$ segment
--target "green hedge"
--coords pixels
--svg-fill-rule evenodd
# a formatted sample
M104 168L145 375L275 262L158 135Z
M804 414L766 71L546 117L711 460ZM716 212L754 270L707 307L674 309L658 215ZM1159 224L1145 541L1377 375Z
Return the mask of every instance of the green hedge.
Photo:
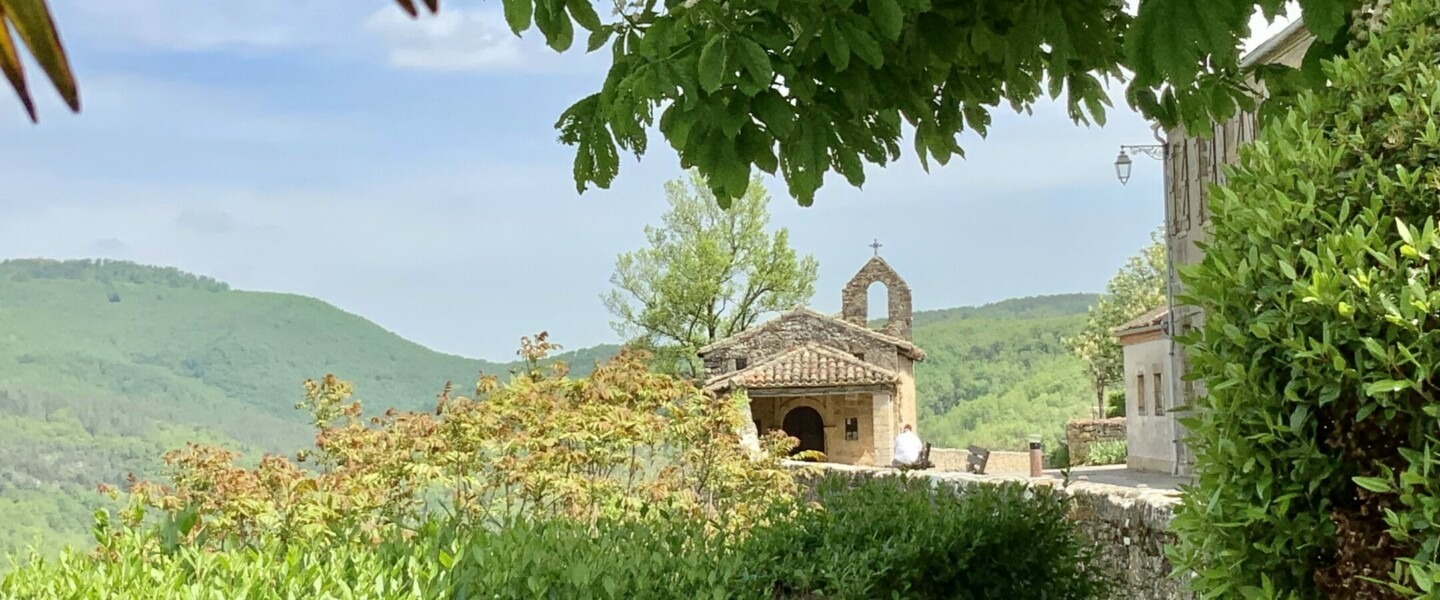
M592 529L562 520L520 521L498 530L446 526L434 521L412 536L383 541L378 547L355 543L262 546L213 553L186 549L139 558L155 539L134 532L111 546L119 559L110 561L69 553L56 560L36 560L0 580L0 597L38 600L115 597L139 600L183 598L374 598L632 599L907 598L1020 598L1086 600L1100 597L1108 582L1090 566L1093 550L1082 541L1065 516L1065 503L1047 489L1029 490L1020 485L986 486L962 495L932 488L926 481L893 478L859 481L831 477L819 483L816 494L825 508L809 507L775 517L740 540L706 533L706 523L654 514L646 522L606 523Z
M1197 452L1198 486L1188 491L1172 525L1181 540L1173 555L1179 574L1194 573L1193 586L1205 598L1440 598L1440 409L1436 399L1440 384L1440 236L1435 232L1440 190L1440 0L1396 0L1383 27L1342 59L1323 68L1331 86L1298 99L1294 111L1265 125L1257 142L1244 150L1227 186L1212 193L1213 227L1202 264L1185 274L1191 302L1205 311L1203 330L1186 342L1208 393L1196 403L1196 418L1187 421Z

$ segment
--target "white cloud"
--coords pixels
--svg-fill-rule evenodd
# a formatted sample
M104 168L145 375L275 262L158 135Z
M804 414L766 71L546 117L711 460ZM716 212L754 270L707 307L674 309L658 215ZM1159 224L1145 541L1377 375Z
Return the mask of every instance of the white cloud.
M444 72L502 70L527 65L529 53L519 38L511 33L498 12L448 7L433 15L412 19L392 7L385 7L372 15L365 24L366 29L380 38L387 48L389 64L396 67L419 70Z

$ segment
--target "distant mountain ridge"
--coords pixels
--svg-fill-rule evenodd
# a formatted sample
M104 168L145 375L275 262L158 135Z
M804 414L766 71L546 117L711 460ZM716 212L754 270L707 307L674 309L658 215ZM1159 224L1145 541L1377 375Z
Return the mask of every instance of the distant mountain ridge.
M90 514L102 499L92 491L96 483L119 483L126 474L155 475L162 452L193 440L245 450L252 459L261 451L290 451L310 443L306 416L294 408L303 380L331 373L353 382L366 409L430 409L446 380L466 392L481 371L502 375L516 366L438 353L318 299L290 294L241 291L208 277L121 261L63 261L30 259L0 261L0 555L41 538L44 551L84 541ZM1018 444L1029 432L1053 435L1068 417L1084 415L1089 403L1079 363L1065 351L1059 340L1079 330L1094 294L1068 294L1007 300L982 306L915 312L914 339L930 356L917 369L922 435L940 445L982 444L997 448ZM579 377L620 350L617 345L604 345L558 354Z
M223 282L170 268L144 266L122 261L27 260L0 261L0 553L31 541L31 535L64 531L63 541L76 541L87 529L90 510L82 502L97 483L119 484L127 473L155 474L163 451L191 441L210 441L253 451L289 452L311 443L307 416L293 407L302 394L301 381L332 373L355 384L357 398L370 410L432 408L437 394L449 380L461 394L472 388L480 372L504 375L518 363L494 363L435 352L320 300L297 295L233 290ZM618 351L618 346L608 345L559 354L581 376Z

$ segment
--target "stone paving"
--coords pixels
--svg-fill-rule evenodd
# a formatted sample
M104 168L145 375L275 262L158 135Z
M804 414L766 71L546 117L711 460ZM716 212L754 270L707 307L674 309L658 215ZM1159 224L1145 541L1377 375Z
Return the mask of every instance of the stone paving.
M1111 466L1095 466L1073 467L1070 471L1070 480L1135 488L1163 490L1178 490L1181 485L1192 483L1192 479L1175 476L1165 473L1131 470L1124 465L1115 465ZM1063 479L1061 471L1057 469L1047 469L1042 472L1047 477Z

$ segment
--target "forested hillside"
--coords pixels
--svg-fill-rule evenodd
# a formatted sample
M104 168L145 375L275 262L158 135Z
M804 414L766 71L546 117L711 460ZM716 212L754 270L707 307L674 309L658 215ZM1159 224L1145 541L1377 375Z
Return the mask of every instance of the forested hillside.
M302 380L334 373L355 382L357 395L367 407L429 408L447 380L462 392L473 385L480 371L504 374L510 366L433 352L361 318L315 299L293 295L236 291L215 280L166 269L116 262L19 260L0 262L0 555L42 536L44 550L82 540L99 497L93 490L97 483L120 483L127 473L154 474L164 450L206 440L255 451L292 451L310 442L306 415L292 408L302 394ZM612 345L561 355L581 375L617 350Z
M1061 340L1083 328L1086 308L1098 298L1087 293L1013 299L985 306L916 312L913 317L915 342L928 353L927 360L916 367L921 434L938 446L952 447L975 444L995 449L1022 449L1027 435L1044 435L1048 447L1053 447L1062 435L1066 420L1089 415L1090 397L1081 362L1067 351Z
M358 398L368 407L430 408L446 380L465 391L482 371L503 374L512 367L435 352L318 300L294 295L237 291L220 282L174 270L117 262L19 260L0 262L0 555L39 539L42 550L51 551L66 543L84 543L93 509L103 501L93 490L98 483L120 484L128 473L155 475L164 451L192 442L211 442L245 450L252 461L263 451L288 452L310 443L306 415L294 409L303 380L334 373L355 383ZM1016 299L985 306L919 312L914 315L915 339L930 355L917 369L921 432L928 440L947 447L975 443L998 449L1018 448L1029 433L1057 437L1066 419L1087 414L1089 397L1079 362L1067 353L1059 340L1079 330L1092 296L1079 294ZM608 344L559 355L580 376L618 351Z

